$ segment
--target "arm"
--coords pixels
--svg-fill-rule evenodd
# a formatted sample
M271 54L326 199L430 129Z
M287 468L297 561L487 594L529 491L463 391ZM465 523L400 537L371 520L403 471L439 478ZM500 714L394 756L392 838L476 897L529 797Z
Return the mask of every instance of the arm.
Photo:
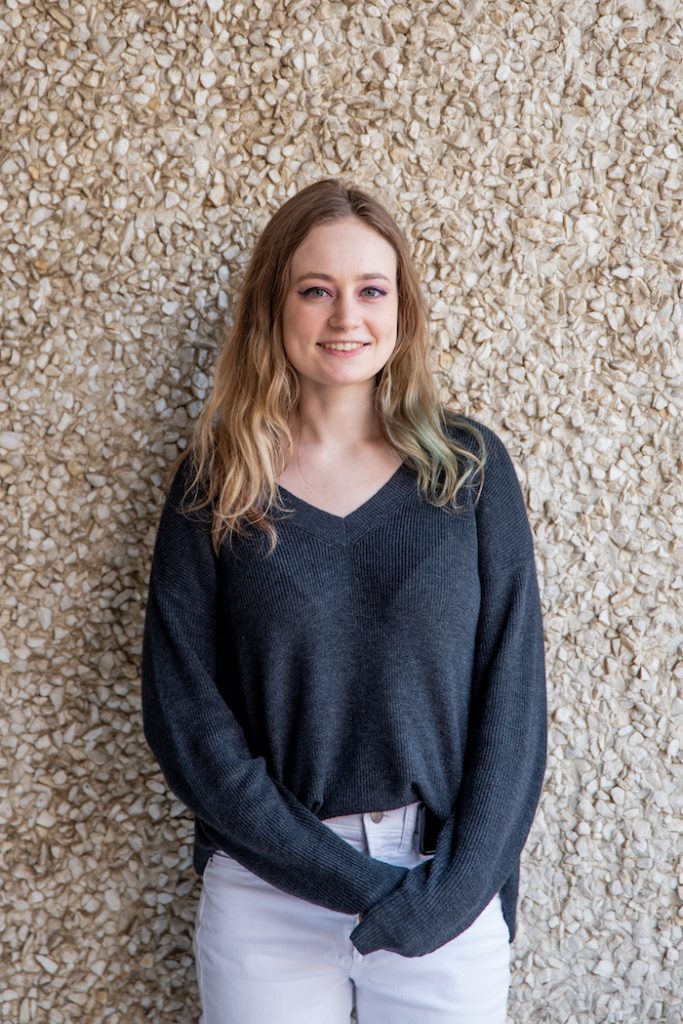
M337 911L354 914L388 895L407 873L407 869L383 863L355 849L326 825L267 773L265 759L250 752L243 731L216 685L218 617L218 561L212 549L205 508L189 517L177 511L185 486L184 462L176 475L161 516L153 554L142 650L142 711L145 737L173 793L209 827L204 829L216 845L261 878L291 894Z
M547 730L543 629L531 534L521 491L510 456L497 436L486 430L490 456L477 514L481 599L474 660L468 730L462 781L451 814L440 831L434 856L413 869L396 891L371 908L349 937L362 954L382 948L415 957L432 951L467 929L514 871L533 820L544 777Z

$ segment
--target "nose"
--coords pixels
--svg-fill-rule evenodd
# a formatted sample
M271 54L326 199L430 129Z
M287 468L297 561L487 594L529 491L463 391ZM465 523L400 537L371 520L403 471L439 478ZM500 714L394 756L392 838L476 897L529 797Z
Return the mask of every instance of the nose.
M331 325L341 329L345 329L358 323L359 315L353 296L345 296L340 293L337 296L331 308L329 320Z

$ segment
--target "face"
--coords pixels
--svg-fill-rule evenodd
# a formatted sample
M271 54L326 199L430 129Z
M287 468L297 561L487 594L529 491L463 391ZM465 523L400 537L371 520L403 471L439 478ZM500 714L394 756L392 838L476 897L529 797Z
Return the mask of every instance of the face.
M286 355L298 374L302 387L357 387L372 391L376 375L386 362L396 345L398 316L397 259L392 244L358 218L350 217L314 226L294 254L290 266L290 278L282 319L283 338Z

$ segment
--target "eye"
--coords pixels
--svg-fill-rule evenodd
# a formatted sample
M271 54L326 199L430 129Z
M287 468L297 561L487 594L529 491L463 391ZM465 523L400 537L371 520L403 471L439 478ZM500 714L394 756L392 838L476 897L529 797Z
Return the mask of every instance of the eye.
M299 294L305 297L311 297L315 298L330 294L327 290L321 286L320 286L312 286L299 293ZM375 286L368 286L363 288L361 294L374 293L367 296L372 299L381 297L387 294L385 291Z
M300 293L303 296L308 296L315 292L325 294L327 294L326 290L320 286L312 286ZM318 297L317 295L312 297Z

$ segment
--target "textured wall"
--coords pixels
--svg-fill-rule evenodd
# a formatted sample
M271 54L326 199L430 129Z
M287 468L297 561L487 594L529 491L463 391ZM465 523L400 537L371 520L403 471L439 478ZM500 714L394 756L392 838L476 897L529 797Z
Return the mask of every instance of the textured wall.
M242 2L6 0L1 9L0 261L3 297L0 447L3 502L1 633L3 714L0 861L1 1023L188 1024L199 1019L190 934L200 885L191 867L192 819L168 792L142 736L138 680L146 585L165 469L186 441L210 382L221 321L256 234L282 199L322 175L342 173L383 195L410 235L432 305L435 369L445 396L501 433L519 467L534 529L545 618L551 723L549 767L543 801L525 852L510 1015L515 1024L674 1023L683 1015L677 910L683 863L674 814L681 714L676 638L681 586L673 548L681 514L675 428L681 416L681 187L683 19L675 0L607 2L338 3L308 0Z

